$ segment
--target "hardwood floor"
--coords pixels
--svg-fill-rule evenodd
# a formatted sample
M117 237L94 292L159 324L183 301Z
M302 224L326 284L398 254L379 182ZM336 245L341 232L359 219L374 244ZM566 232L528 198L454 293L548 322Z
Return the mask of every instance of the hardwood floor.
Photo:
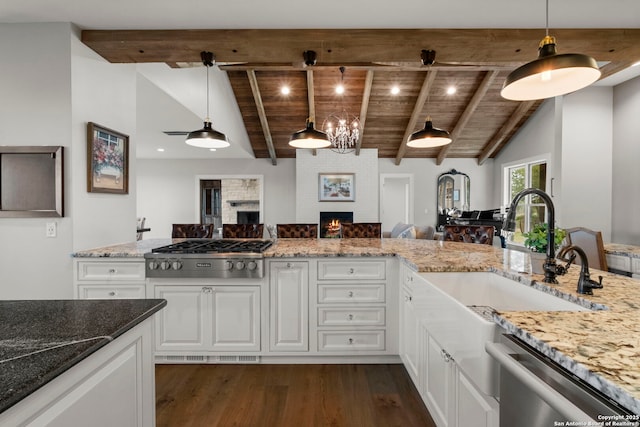
M412 426L436 427L404 368L401 364L376 365L270 365L250 364L244 365L208 364L204 365L156 365L156 415L158 427L209 426L287 427L292 426L371 427Z

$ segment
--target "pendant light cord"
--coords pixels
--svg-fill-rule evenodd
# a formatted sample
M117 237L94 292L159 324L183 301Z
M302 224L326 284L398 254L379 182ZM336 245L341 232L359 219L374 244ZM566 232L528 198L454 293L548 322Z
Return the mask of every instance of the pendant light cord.
M545 36L549 37L549 0L546 0L546 31Z
M205 64L206 68L207 82L207 86L206 84L207 90L206 99L207 101L206 114L206 121L209 122L210 122L209 113L209 91L210 93L209 86L209 65L207 64Z

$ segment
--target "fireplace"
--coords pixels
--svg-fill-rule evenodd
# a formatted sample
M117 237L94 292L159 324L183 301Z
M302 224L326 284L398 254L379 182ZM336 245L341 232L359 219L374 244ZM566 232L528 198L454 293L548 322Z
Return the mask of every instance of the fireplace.
M237 224L258 224L259 222L259 211L237 211Z
M341 231L340 224L344 222L353 222L353 212L320 212L320 224L319 237L324 238L337 238L341 237Z

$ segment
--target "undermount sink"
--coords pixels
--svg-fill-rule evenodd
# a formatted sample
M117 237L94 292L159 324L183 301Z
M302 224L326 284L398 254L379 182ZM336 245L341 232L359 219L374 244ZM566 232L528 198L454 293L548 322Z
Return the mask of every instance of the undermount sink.
M429 282L465 306L487 306L499 311L584 311L589 310L575 303L547 293L494 273L489 272L447 273L424 273L420 275Z
M488 395L497 396L499 381L498 372L500 367L485 351L485 342L497 342L504 330L492 320L492 311L588 311L585 307L494 273L488 272L452 273L420 273L421 285L415 286L414 302L419 319L435 341L452 356L458 365L480 390Z

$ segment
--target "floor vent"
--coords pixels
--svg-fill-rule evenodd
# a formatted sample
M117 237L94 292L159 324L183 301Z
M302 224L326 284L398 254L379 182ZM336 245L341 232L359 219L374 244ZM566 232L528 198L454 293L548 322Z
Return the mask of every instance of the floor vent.
M228 355L211 356L189 355L184 356L170 355L166 355L164 356L157 356L155 362L162 364L164 363L169 364L186 364L193 363L191 364L204 363L228 363L230 364L241 363L245 364L260 363L260 356L246 356Z
M208 359L208 356L174 356L169 355L165 356L161 356L156 358L156 363L207 363Z

